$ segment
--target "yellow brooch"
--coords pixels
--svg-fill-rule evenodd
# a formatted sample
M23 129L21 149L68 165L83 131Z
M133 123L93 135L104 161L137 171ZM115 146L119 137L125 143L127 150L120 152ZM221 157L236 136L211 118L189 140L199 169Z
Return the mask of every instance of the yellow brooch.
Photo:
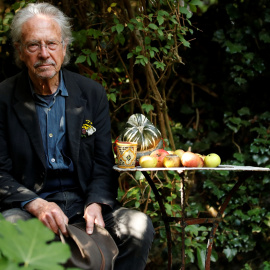
M93 125L93 123L89 120L85 120L85 122L82 127L81 137L91 136L96 130L96 129Z

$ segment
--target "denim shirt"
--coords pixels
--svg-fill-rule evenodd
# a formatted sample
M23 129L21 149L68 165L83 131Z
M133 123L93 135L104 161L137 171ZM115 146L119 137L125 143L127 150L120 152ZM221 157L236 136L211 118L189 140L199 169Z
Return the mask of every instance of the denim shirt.
M76 187L76 183L72 176L74 170L72 161L68 156L66 136L65 99L68 95L68 92L65 86L61 70L60 73L60 82L57 90L54 94L46 96L42 96L35 93L31 82L31 89L34 100L35 101L36 109L40 125L39 124L42 137L44 150L46 157L47 172L51 172L46 179L46 184L39 195L39 197L44 198L53 193ZM23 207L28 202L22 202L21 206Z
M37 114L39 119L41 135L42 135L43 145L46 157L47 169L67 169L73 172L73 166L71 160L67 156L66 138L65 109L65 97L69 96L63 81L62 74L60 71L60 82L59 86L57 90L54 94L47 96L42 96L37 94L33 92L34 99L35 101Z

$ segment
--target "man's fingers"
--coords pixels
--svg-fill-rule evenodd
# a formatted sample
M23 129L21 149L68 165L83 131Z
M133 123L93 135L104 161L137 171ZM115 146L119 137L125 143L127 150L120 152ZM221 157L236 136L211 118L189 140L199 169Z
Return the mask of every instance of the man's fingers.
M26 210L37 217L41 222L55 233L58 234L59 230L60 229L62 233L66 236L68 235L66 228L66 224L68 223L68 218L57 204L52 202L48 202L45 200L39 198L35 200L30 202L26 205Z
M101 227L105 227L105 224L102 216L97 216L96 220L95 218L95 223L101 226Z
M67 219L66 215L62 214L62 215L57 213L53 213L53 216L57 227L56 228L56 232L53 229L53 231L58 234L58 230L60 229L63 235L68 236L68 233L66 228L66 224L68 224L68 217Z
M90 215L88 215L84 216L84 217L86 221L86 230L87 234L92 234L94 229L94 220L95 220L94 216Z

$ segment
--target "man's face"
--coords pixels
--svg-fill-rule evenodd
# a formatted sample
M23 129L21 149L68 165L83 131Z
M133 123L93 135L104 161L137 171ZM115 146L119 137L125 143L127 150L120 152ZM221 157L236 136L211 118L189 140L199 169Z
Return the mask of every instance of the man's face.
M50 79L57 75L60 69L63 62L66 51L66 46L62 44L61 30L59 26L52 18L42 15L36 15L23 24L22 29L22 36L21 43L17 47L19 51L20 59L24 62L28 69L29 74L32 80L39 79ZM58 44L56 48L51 50L49 45L46 49L46 45L53 43ZM42 46L35 46L40 45Z

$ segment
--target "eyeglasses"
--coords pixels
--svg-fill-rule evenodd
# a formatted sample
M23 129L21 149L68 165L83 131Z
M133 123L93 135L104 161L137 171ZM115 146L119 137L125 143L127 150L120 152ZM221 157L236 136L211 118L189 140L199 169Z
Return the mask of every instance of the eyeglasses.
M61 44L63 43L63 41L59 42L60 41L51 40L53 41L46 41L45 44L41 44L40 42L29 42L25 44L20 44L23 46L24 46L29 53L34 53L39 50L41 50L41 47L44 46L47 50L51 51L55 51L59 49Z

